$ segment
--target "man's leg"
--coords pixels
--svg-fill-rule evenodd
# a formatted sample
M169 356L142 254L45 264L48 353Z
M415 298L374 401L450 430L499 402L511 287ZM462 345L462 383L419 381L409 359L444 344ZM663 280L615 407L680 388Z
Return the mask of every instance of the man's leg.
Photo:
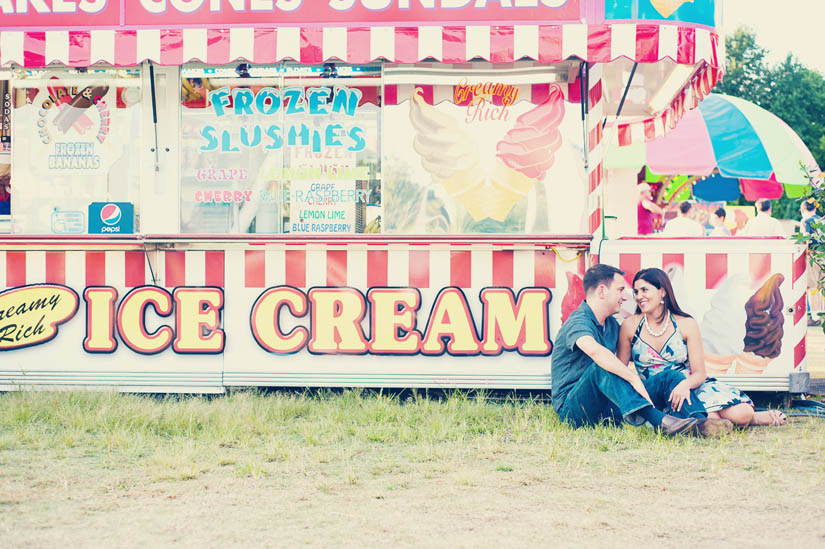
M589 366L568 394L563 406L557 411L561 419L569 422L577 427L595 424L604 418L612 416L611 408L618 409L620 416L626 419L630 414L651 406L650 403L635 391L629 383L615 375L605 370L594 363Z
M676 417L685 418L692 417L699 418L703 418L707 417L707 413L703 405L696 395L695 391L691 390L691 404L684 402L679 412L670 409L669 401L669 397L673 389L680 383L685 380L685 376L681 372L669 369L651 376L643 382L656 408Z

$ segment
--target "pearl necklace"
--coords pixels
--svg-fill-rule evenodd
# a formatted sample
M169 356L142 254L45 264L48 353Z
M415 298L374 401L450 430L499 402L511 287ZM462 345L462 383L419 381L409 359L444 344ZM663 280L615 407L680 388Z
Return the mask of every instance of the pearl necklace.
M667 330L670 322L665 321L661 330L655 333L650 327L648 321L646 314L644 320L644 325L646 330L651 336L655 337L659 337L663 335ZM668 320L672 319L669 310L667 314Z

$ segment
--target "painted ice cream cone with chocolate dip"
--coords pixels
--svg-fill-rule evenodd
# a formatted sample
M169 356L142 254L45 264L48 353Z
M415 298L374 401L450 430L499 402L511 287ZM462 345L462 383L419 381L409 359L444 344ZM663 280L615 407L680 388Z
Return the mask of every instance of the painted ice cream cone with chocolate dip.
M746 335L747 315L745 305L751 296L748 277L743 274L735 274L728 277L717 290L710 303L710 308L703 316L700 328L703 344L706 368L708 375L717 375L733 373L737 356L744 352L744 339Z
M780 289L784 276L778 273L771 276L746 303L745 308L747 314L746 333L744 340L744 352L738 355L736 359L736 374L744 374L757 375L762 374L769 363L781 353L784 318L783 312L784 304Z

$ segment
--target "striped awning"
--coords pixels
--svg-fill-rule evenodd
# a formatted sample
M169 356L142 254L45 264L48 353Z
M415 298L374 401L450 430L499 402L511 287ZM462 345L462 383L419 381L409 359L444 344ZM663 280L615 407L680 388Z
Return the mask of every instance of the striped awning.
M311 64L335 60L349 63L365 63L381 59L403 64L429 60L447 63L461 63L476 59L505 63L527 58L543 63L555 63L571 58L602 63L621 57L641 62L654 62L666 58L688 65L704 63L716 69L724 67L724 47L716 33L706 29L671 25L629 24L562 24L558 25L465 26L299 27L251 28L211 28L98 30L0 31L0 64L39 68L55 63L71 66L88 66L99 62L119 66L133 66L147 60L163 65L179 65L193 60L213 65L245 60L259 65L288 60Z

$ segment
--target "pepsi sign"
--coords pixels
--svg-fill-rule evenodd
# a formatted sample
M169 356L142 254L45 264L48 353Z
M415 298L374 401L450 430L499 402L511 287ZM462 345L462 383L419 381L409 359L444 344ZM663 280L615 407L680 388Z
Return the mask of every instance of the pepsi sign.
M132 203L122 202L94 202L89 205L88 215L89 223L89 234L130 234L134 233L134 207Z

